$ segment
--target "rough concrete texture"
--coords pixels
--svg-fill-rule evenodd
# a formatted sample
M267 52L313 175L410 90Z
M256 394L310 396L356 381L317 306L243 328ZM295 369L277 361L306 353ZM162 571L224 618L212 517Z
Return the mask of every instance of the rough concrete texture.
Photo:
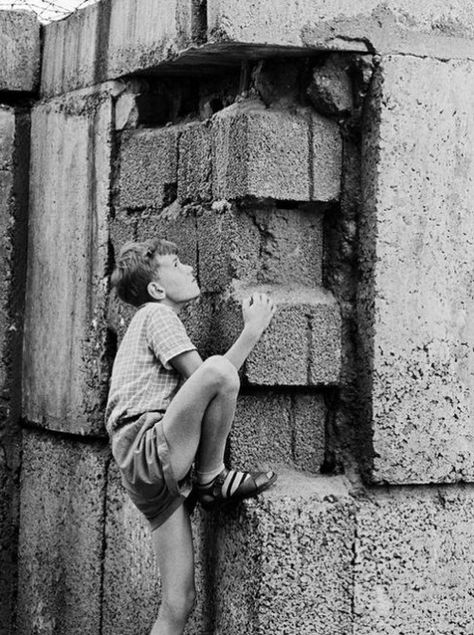
M474 474L472 420L474 397L473 323L474 307L471 253L474 240L474 221L471 210L474 193L474 113L471 106L474 96L474 64L470 62L447 62L409 57L390 56L383 59L374 80L365 122L363 160L364 211L360 231L359 256L362 268L358 303L361 339L362 368L370 369L361 397L367 406L374 454L371 476L374 480L401 483L447 482L472 479Z
M28 176L29 156L29 117L24 110L0 105L0 550L1 556L0 579L0 633L13 633L12 621L16 590L17 568L17 547L19 523L19 475L21 460L21 449L19 421L21 414L21 402L20 387L22 332L24 305L25 261L27 227Z
M42 60L43 68L41 82L41 93L46 96L62 93L151 68L174 57L192 41L193 37L199 37L200 29L192 0L166 0L158 2L154 0L104 0L75 13L66 19L48 24L44 28L44 48Z
M29 249L23 370L24 416L29 420L49 428L82 434L101 432L109 365L105 317L108 265L108 235L106 222L109 208L111 125L112 110L110 94L105 93L76 95L68 99L54 101L34 107L32 117L32 157L29 229Z
M324 459L325 439L325 421L326 411L321 394L300 394L292 395L276 392L239 395L235 417L229 440L229 458L232 466L247 469L265 469L289 466L315 473L319 472Z
M279 209L266 205L241 207L220 201L213 204L210 209L203 209L197 217L199 256L199 281L203 290L212 292L227 289L232 280L237 279L248 284L264 283L277 284L320 285L322 281L323 235L323 214L316 209Z
M37 90L40 71L40 24L35 14L31 11L8 11L0 10L0 91L9 91L33 92Z
M213 118L213 191L215 199L235 199L249 196L263 198L268 197L279 200L307 201L311 200L326 201L337 199L340 187L341 151L341 142L338 125L305 108L295 112L287 110L267 109L260 101L248 100L228 107L218 112Z
M183 202L194 201L209 201L212 196L212 143L210 127L207 123L196 123L186 125L179 139L178 188L178 199Z
M101 444L82 444L32 431L24 431L21 495L21 524L19 551L18 633L67 633L79 635L96 635L100 632L101 610L101 565L103 554L104 499L108 453Z
M171 126L155 129L135 130L124 132L121 139L119 189L120 187L120 207L131 209L148 207L157 209L171 204L177 197L177 180L178 140L181 127L177 126Z
M395 633L409 633L413 635L462 635L474 632L474 523L474 499L472 486L454 488L409 488L375 491L369 499L358 501L354 570L354 635L391 635Z
M258 502L245 502L233 512L221 513L215 519L215 631L215 635L253 635L298 633L316 635L336 635L351 632L352 540L354 529L354 507L343 478L310 477L302 473L290 472L281 474L276 486L259 497Z
M312 75L312 80L307 89L307 94L311 102L317 111L325 115L332 116L346 116L350 114L353 107L352 82L348 72L350 62L347 57L341 54L334 54L325 59L324 63L314 68Z
M469 40L474 33L474 21L470 6L461 0L457 0L447 3L442 0L426 0L416 3L406 0L361 0L355 4L352 0L339 0L329 3L325 0L292 0L288 2L270 0L242 2L238 0L210 0L207 5L208 25L208 42L219 43L229 48L231 44L244 43L248 46L265 45L269 48L278 46L295 47L307 47L325 50L396 52L450 56L474 55L474 48Z
M241 287L234 284L234 290L228 298L224 298L216 310L213 327L214 352L220 353L225 352L235 340L243 327L241 308L242 299L254 293L264 292L271 296L278 309L270 325L245 362L244 375L251 384L262 385L325 385L338 383L340 367L340 315L338 306L332 294L320 288L286 287L263 285L256 287Z
M148 635L152 625L157 616L161 596L159 572L152 546L151 535L147 522L131 501L122 486L117 468L112 461L108 474L107 505L107 517L105 535L103 618L103 635ZM193 532L196 566L196 604L186 629L186 634L207 633L209 614L211 607L207 594L207 553L209 549L206 519L197 507L193 516Z

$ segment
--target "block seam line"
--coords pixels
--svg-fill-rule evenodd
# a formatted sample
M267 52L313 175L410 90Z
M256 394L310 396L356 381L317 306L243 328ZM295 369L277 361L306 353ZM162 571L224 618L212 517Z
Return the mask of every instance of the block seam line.
M109 469L112 458L109 454L104 463L104 481L102 507L102 538L100 562L99 598L99 635L102 635L103 631L104 611L104 592L105 570L105 566L107 547L107 508L108 496L109 474Z

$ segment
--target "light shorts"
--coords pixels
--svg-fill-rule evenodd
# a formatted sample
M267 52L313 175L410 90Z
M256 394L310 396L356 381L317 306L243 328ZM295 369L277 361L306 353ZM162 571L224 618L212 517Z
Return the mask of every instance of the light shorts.
M184 501L191 492L191 484L189 476L178 483L175 478L170 460L168 443L164 435L162 423L163 412L149 412L129 421L112 434L112 454L120 469L123 484L136 507L144 514L153 530L162 525Z

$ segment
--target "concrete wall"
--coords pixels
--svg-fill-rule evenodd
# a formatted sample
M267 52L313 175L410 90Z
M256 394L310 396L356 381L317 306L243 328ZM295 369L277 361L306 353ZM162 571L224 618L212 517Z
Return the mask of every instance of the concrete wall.
M281 473L276 488L228 513L194 513L198 598L187 632L225 634L303 633L377 635L382 633L465 634L473 630L472 469L472 281L469 251L472 244L473 22L465 3L391 1L271 3L175 0L159 4L134 0L103 1L43 30L41 97L32 108L29 233L22 382L24 419L19 556L18 633L148 633L160 599L159 579L145 524L124 493L107 446L102 420L111 361L132 313L108 291L108 278L116 252L126 240L162 235L180 244L182 258L196 268L203 295L183 316L189 331L204 356L225 351L241 329L240 299L254 289L270 292L278 304L276 318L242 369L242 388L228 450L229 460L245 467L273 467ZM15 112L4 108L5 131L11 130Z
M19 479L21 463L21 431L20 427L21 407L21 361L26 263L28 186L30 131L29 100L39 81L39 23L31 14L19 12L0 12L0 491L0 622L0 633L9 633L13 627L17 584L17 551L19 524Z

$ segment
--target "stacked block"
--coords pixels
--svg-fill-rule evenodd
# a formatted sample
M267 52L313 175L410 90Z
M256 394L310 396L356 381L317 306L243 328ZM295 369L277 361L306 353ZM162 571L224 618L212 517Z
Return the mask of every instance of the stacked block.
M34 13L23 11L0 11L0 91L19 92L32 92L36 90L39 84L40 62L40 24Z
M363 389L363 397L370 412L367 418L371 429L374 458L369 470L373 480L394 483L417 483L465 481L473 478L474 438L472 432L472 416L474 365L472 353L474 342L471 250L474 239L474 221L470 206L474 195L472 139L474 135L474 115L472 111L474 65L469 61L445 62L391 56L384 58L373 83L365 126L363 159L364 213L360 234L361 243L360 254L363 273L359 287L359 309L364 367L372 369Z
M263 104L249 101L236 104L225 109L216 115L213 122L214 154L215 167L213 188L215 197L229 199L250 196L262 198L269 197L276 199L307 201L311 200L326 201L337 199L340 186L341 154L341 144L338 127L335 123L309 111L302 110L296 113L285 110L267 110Z
M300 473L288 472L280 475L278 487L264 494L258 503L244 502L234 513L220 514L216 519L214 541L216 553L214 562L216 586L213 590L216 606L214 633L221 635L237 635L243 632L254 635L294 633L333 634L348 632L351 627L352 548L351 543L354 530L354 504L343 479L337 478L308 477Z
M32 164L30 194L29 238L23 369L24 415L29 421L48 428L81 434L100 433L103 429L103 412L108 386L107 330L105 320L106 297L108 284L108 231L107 224L111 162L111 96L106 92L61 99L36 106L32 115Z
M95 635L100 632L101 614L101 565L103 554L103 533L106 480L106 466L109 454L101 444L86 445L31 431L24 431L23 458L21 490L21 512L22 522L19 542L18 633L51 632L65 632L77 635Z

